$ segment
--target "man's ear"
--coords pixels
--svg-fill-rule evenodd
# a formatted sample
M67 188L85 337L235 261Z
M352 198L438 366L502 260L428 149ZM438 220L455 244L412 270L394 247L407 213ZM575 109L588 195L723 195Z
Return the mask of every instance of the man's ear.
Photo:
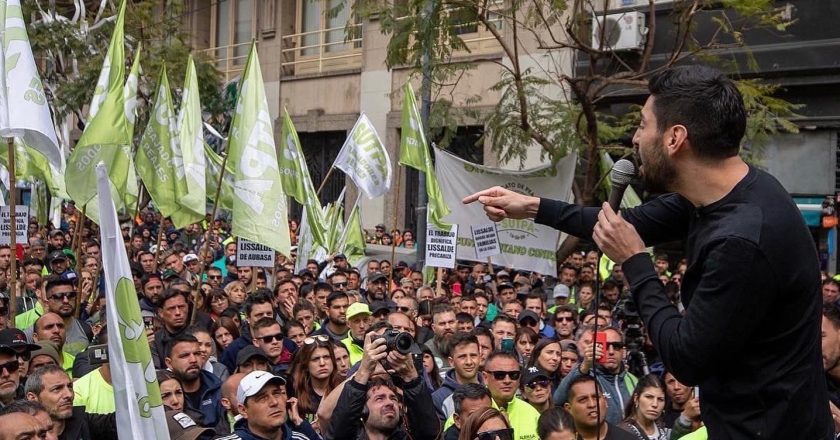
M232 406L230 401L228 398L224 397L223 396L220 400L220 402L223 408L229 411L233 408L230 407Z
M172 365L171 358L169 357L165 357L164 362L165 362L165 366L170 370L172 369Z
M677 124L667 130L667 141L665 146L667 154L674 155L681 151L688 146L688 129L683 125Z
M461 427L461 424L460 417L458 413L453 413L453 423L460 431Z

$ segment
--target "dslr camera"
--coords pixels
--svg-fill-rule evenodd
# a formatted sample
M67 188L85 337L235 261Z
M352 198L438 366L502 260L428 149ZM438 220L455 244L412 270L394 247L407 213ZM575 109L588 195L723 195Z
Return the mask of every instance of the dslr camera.
M375 340L384 339L388 351L396 351L404 355L408 355L411 354L414 344L414 340L410 333L392 329L386 331Z

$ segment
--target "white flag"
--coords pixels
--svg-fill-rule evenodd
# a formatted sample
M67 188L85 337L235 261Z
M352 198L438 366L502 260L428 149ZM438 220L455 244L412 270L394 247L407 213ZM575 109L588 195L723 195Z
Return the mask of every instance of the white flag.
M0 62L0 137L21 137L26 144L42 153L57 169L64 169L64 158L59 145L44 88L38 73L29 41L19 0L0 0L0 18L2 38Z
M389 189L391 184L392 168L389 156L374 127L364 112L354 126L337 157L334 164L336 168L340 169L351 178L358 187L371 199L385 194Z
M119 439L170 439L158 383L144 324L141 315L128 259L111 193L111 186L106 167L100 162L96 167L98 205L100 217L101 241L105 279L107 308L108 336L109 361L116 404L116 416Z

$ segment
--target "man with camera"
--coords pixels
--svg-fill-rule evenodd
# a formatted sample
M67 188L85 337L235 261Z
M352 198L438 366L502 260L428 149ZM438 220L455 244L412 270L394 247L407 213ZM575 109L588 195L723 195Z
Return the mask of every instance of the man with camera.
M327 431L334 440L349 439L403 439L410 433L413 438L424 439L437 438L441 431L433 405L430 392L415 367L410 354L403 354L404 350L396 350L401 342L392 337L390 342L370 331L365 337L364 352L358 371L344 383Z

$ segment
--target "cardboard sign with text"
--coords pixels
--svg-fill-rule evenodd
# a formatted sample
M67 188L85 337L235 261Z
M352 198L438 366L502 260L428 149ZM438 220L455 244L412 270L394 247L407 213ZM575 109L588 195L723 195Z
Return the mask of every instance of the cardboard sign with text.
M451 268L455 267L457 244L457 233L458 225L454 225L450 231L445 231L436 228L430 224L427 228L427 236L425 253L426 265L432 267Z
M275 251L269 247L244 239L240 238L237 240L236 259L236 267L246 266L257 267L265 267L270 268L274 266Z
M498 235L495 222L489 224L471 225L471 228L477 259L483 259L500 254L501 252Z
M16 205L16 244L27 244L28 235L29 207L24 205ZM10 224L9 220L10 216L10 209L8 206L0 207L0 244L10 245Z

